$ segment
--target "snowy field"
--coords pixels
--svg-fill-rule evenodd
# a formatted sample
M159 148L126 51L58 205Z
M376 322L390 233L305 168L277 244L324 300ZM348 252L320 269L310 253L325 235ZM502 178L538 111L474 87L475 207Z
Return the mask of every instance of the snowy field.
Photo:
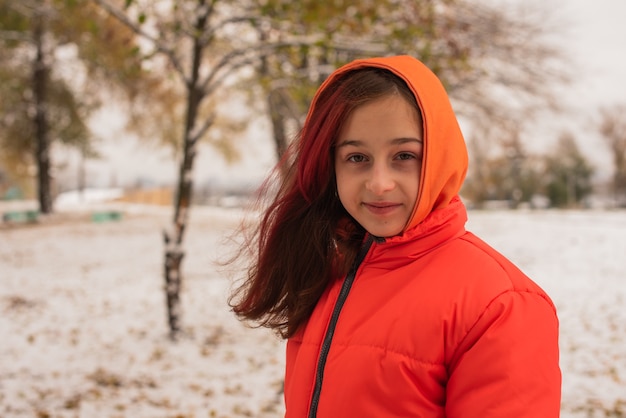
M204 207L194 207L186 240L187 254L183 265L186 281L182 297L185 337L173 344L167 337L165 306L162 288L162 228L170 217L170 209L124 207L121 221L93 223L90 212L62 211L53 218L32 226L0 227L0 418L26 417L51 418L63 417L119 418L281 417L283 412L281 388L284 344L266 329L250 329L237 322L225 304L231 283L214 263L228 248L225 238L239 222L239 211ZM558 307L561 323L561 365L564 373L562 418L626 417L626 212L575 211L571 212L491 212L470 212L469 228L513 260L550 294Z

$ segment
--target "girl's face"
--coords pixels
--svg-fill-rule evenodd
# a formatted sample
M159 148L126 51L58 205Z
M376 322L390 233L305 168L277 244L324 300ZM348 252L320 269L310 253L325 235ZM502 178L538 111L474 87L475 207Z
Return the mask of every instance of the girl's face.
M400 234L407 224L416 204L421 171L423 147L423 131L420 117L416 109L397 93L380 98L357 107L348 118L339 135L336 148L335 167L338 195L343 206L352 217L372 235L380 237L389 237Z

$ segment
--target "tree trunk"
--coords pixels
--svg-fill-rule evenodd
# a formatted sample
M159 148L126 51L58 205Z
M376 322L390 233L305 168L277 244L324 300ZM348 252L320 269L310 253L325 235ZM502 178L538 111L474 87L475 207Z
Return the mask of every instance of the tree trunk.
M190 136L190 130L186 129L183 150L183 156L180 166L176 197L174 204L174 217L170 233L165 233L165 284L168 314L168 321L170 332L170 337L175 341L181 329L181 312L180 294L183 282L183 278L181 266L184 257L183 240L188 221L188 217L192 196L192 170L195 157L195 144ZM188 101L188 116L194 113L198 106L193 104L194 93L190 93Z
M181 329L180 323L181 319L180 292L182 288L183 280L181 265L184 257L183 240L188 221L188 216L192 198L193 183L192 181L193 167L196 151L195 152L196 138L192 138L192 128L195 124L200 95L194 86L188 94L186 123L183 144L183 156L180 164L176 195L174 203L174 215L171 230L165 233L165 284L168 314L168 322L170 330L170 337L175 340Z
M164 268L165 284L166 301L168 320L168 324L170 332L170 339L176 340L180 332L181 309L180 302L180 293L182 285L181 265L184 254L180 240L182 240L182 230L178 237L171 237L165 232L165 243L166 247L165 254L165 264Z
M37 12L34 17L33 32L33 37L36 48L36 55L33 67L33 95L35 107L34 123L35 129L35 159L37 163L38 173L37 181L38 189L38 200L41 213L46 214L52 213L51 179L50 170L50 144L48 124L46 110L47 91L48 76L49 70L45 61L44 40L45 31L44 24L44 17Z
M285 117L280 101L280 92L275 90L268 93L268 108L272 125L273 136L276 149L276 156L279 161L287 149L288 143L285 127Z
M174 203L174 215L171 230L164 233L165 249L164 274L170 338L175 341L181 332L181 320L182 312L180 294L183 285L182 262L185 254L183 246L184 233L187 226L192 197L193 183L193 165L196 154L196 144L199 139L199 135L194 129L197 123L199 106L206 94L199 86L199 71L205 46L195 37L192 54L191 76L187 88L186 120L183 134L182 155L177 186L176 197ZM198 18L196 25L197 33L201 35L208 19L204 16Z

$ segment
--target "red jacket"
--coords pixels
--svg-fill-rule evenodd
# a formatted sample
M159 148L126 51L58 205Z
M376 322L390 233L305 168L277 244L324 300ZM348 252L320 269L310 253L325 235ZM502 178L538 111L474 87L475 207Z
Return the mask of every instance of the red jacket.
M508 260L475 236L465 230L466 210L457 195L468 165L464 142L445 92L434 75L417 61L405 56L383 59L357 61L337 71L332 78L349 68L366 65L384 67L403 77L414 91L424 118L424 156L418 203L411 221L402 235L382 240L374 240L370 237L357 270L344 278L334 280L321 298L307 323L288 341L285 383L286 418L413 417L484 418L555 418L559 416L561 377L558 361L558 323L554 305L543 291Z

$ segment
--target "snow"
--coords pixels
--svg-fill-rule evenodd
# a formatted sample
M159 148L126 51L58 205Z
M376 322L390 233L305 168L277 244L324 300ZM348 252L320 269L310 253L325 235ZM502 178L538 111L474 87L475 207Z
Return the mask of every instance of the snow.
M0 226L0 417L180 417L281 417L283 412L281 385L284 363L284 343L268 330L247 327L236 320L226 304L231 284L224 268L215 263L229 254L229 237L241 218L241 210L210 207L193 207L185 240L187 252L182 269L185 281L182 297L184 335L177 343L168 340L163 285L163 229L171 220L171 209L122 205L102 207L100 202L78 207L60 205L59 214L34 225ZM626 288L626 211L471 211L468 228L505 254L548 291L558 307L561 324L561 366L564 372L562 418L626 416ZM92 222L91 211L104 209L122 211L122 220L107 222Z

